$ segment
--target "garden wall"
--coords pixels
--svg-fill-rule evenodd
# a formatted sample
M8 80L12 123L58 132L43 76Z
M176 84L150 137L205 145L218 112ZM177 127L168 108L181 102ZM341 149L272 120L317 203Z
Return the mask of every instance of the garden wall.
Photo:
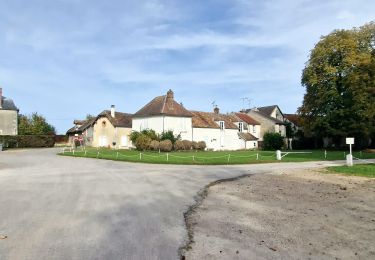
M55 143L55 136L53 135L19 135L13 136L7 135L3 135L1 136L0 137L0 143L1 145L2 143L4 148L21 148L34 147L36 148L41 147L53 147Z

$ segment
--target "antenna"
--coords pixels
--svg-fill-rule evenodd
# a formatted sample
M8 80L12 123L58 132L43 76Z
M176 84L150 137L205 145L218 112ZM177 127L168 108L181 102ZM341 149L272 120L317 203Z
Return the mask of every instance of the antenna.
M216 108L217 107L216 102L217 101L214 101L211 103L214 108Z
M251 100L247 97L243 97L241 98L242 100L242 111L245 111L245 101L246 103L246 100L249 105Z

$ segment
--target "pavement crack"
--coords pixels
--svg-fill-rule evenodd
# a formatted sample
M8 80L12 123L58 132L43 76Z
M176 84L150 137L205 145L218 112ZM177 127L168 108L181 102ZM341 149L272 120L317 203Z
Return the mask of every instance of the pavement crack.
M190 220L192 216L201 205L202 204L204 199L207 197L209 188L218 184L225 182L230 182L234 181L254 175L255 174L244 174L239 176L230 178L220 179L212 182L208 184L197 193L194 197L195 203L188 208L183 214L185 225L185 227L187 231L187 238L185 244L181 246L178 250L178 255L181 260L185 260L185 253L191 249L194 242L194 235L193 228L196 223Z

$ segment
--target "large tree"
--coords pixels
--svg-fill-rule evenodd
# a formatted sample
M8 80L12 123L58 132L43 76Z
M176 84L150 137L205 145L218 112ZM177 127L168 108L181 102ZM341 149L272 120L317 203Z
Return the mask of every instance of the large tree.
M18 134L21 135L48 135L55 134L56 132L54 127L47 122L45 118L37 113L33 113L29 116L28 116L20 114L18 118Z
M358 28L354 28L350 30L337 30L326 36L322 37L311 52L310 57L303 71L302 78L302 84L306 89L303 104L299 109L306 130L318 137L331 137L338 144L345 136L355 136L359 145L367 145L370 138L374 136L375 122L375 23L370 23Z

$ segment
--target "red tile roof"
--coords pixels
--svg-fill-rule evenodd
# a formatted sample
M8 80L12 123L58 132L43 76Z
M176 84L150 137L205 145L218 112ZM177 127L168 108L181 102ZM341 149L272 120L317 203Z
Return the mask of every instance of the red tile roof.
M218 114L211 112L191 111L193 115L192 122L192 126L198 128L212 128L219 129L220 127L218 122L220 121L224 121L226 130L227 129L238 129L238 127L234 123L240 121L236 117L232 115Z
M186 109L180 104L179 104L174 100L172 91L169 91L167 95L161 96L155 98L134 114L134 117L141 117L159 115L179 116L182 117L192 117L193 115Z
M234 114L244 122L250 125L260 125L260 123L247 114L243 113L236 113Z

